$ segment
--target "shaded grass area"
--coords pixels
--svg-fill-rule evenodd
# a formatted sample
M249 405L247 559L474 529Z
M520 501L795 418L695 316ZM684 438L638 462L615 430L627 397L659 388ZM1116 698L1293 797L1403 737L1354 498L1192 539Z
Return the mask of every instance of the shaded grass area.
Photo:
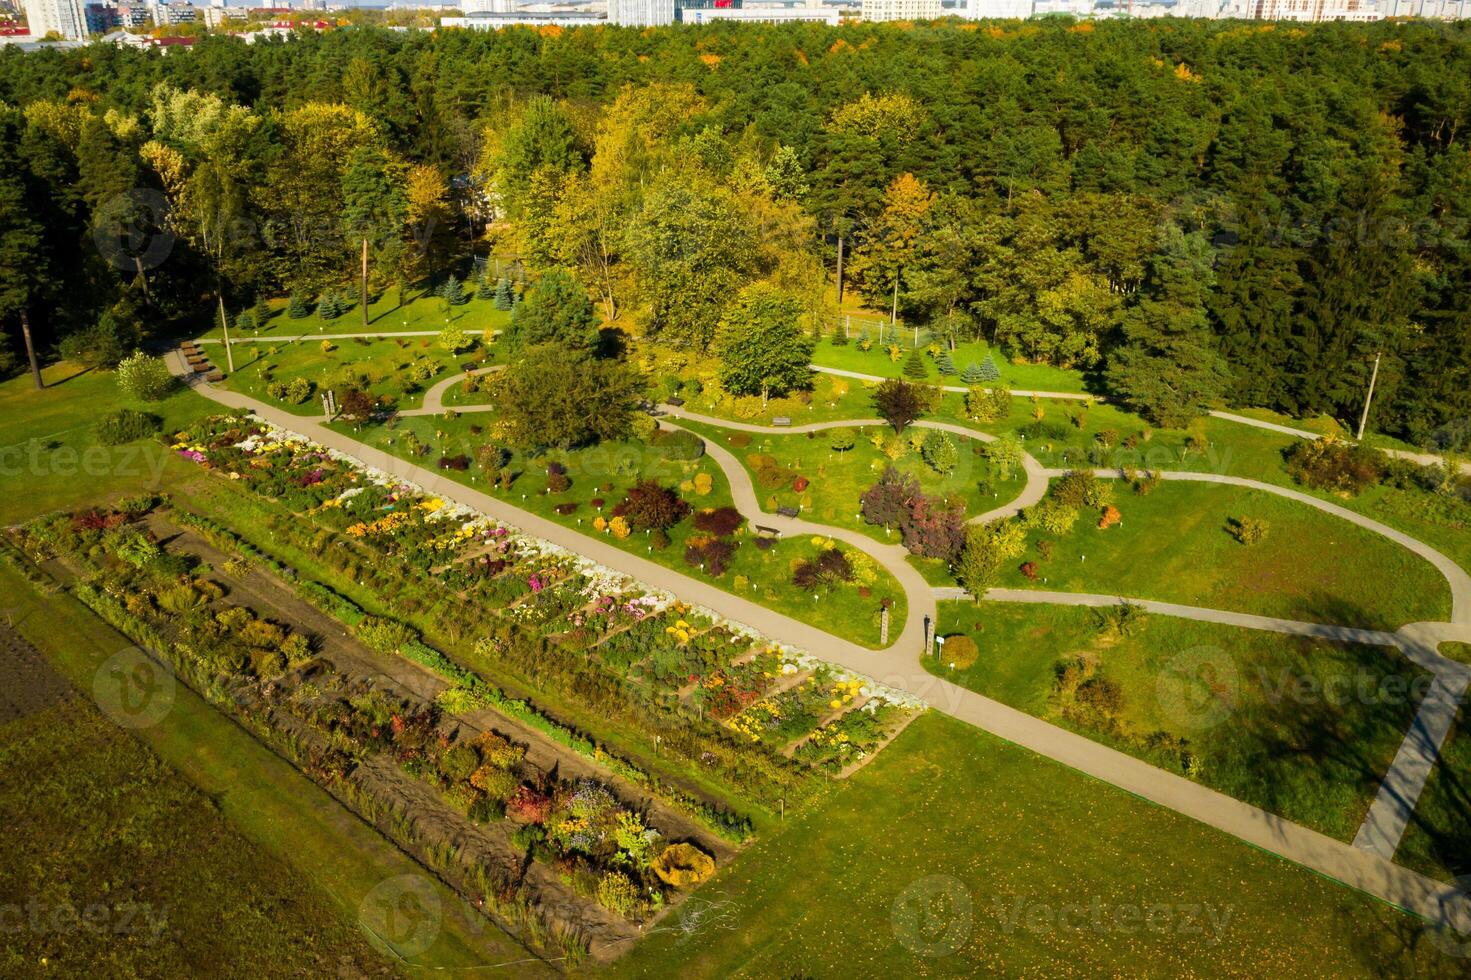
M173 431L198 418L218 410L216 405L191 392L181 389L159 403L135 403L120 395L113 372L87 370L63 361L43 371L48 388L36 391L28 374L0 382L0 521L14 523L53 509L66 508L108 497L158 489L166 481L197 473L197 467L179 459L156 439L146 438L118 446L101 446L92 429L102 415L125 407L161 416L165 432Z
M1395 862L1440 880L1451 881L1471 874L1471 822L1466 817L1471 811L1471 718L1463 701L1457 721L1442 747L1438 763L1432 770L1395 855Z
M493 301L474 298L474 284L467 284L468 302L447 312L441 299L433 295L415 295L414 291L408 291L404 305L399 306L397 289L387 290L369 302L370 325L364 329L360 308L356 304L357 293L355 289L348 294L354 305L347 313L334 319L326 320L317 315L314 304L311 316L294 320L286 314L288 302L284 297L271 300L272 315L261 327L253 331L232 331L231 338L280 336L289 337L304 334L335 334L369 332L388 334L399 332L438 331L452 325L474 335L485 330L501 330L509 322L510 312L495 309ZM216 314L207 321L199 323L197 337L219 339L221 335L218 318Z
M1122 635L1108 628L1099 609L993 602L941 602L939 633L971 636L981 652L975 664L962 670L928 659L929 669L963 686L1344 841L1352 840L1407 730L1431 678L1393 648L1336 643L1151 614Z
M1273 856L931 712L916 721L870 765L846 782L825 807L790 821L703 887L686 908L705 911L704 921L652 934L611 972L618 976L972 976L1387 975L1462 976L1465 962L1440 955L1416 920ZM1160 924L1147 928L1141 923L1151 908Z
M77 853L75 869L54 872L82 905L109 884L115 894L168 886L170 929L165 941L138 961L138 971L145 974L232 973L255 961L258 974L354 972L353 958L367 968L390 962L386 952L375 962L356 926L360 909L388 881L425 871L284 761L183 686L177 684L172 707L159 723L128 736L90 734L87 753L65 752L33 724L20 723L28 745L0 737L9 773L11 755L37 772L25 795L6 793L7 805L26 806L38 850L6 848L5 855L45 854L40 835L55 835L56 859L83 845L96 851ZM8 569L0 568L0 585L17 626L75 685L87 692L106 657L132 645L68 596L40 596ZM456 969L525 958L524 949L464 907L452 891L429 879L443 911L433 945L410 960L415 965ZM30 895L38 881L28 860L21 883L7 894ZM65 772L65 786L48 785L47 772ZM181 956L178 970L159 966L159 959ZM13 834L29 822L6 821ZM68 794L52 801L42 793Z
M298 415L322 416L321 394L331 388L340 403L348 390L357 389L391 401L400 408L419 407L428 388L461 370L461 363L493 363L496 347L477 343L476 349L452 354L439 347L430 337L376 339L348 338L286 342L279 345L243 344L234 345L235 369L221 385ZM301 378L311 383L313 389L305 401L297 405L270 396L268 389L272 383L286 384ZM224 367L223 352L210 351L216 366ZM413 372L422 368L422 373L416 377Z
M1005 480L980 456L981 441L948 434L957 450L954 470L940 474L923 460L916 444L932 430L914 428L897 437L887 425L852 429L856 437L853 448L837 452L830 447L832 431L788 435L741 433L706 424L680 420L679 424L721 443L740 459L749 473L766 510L775 511L777 507L799 507L804 518L864 533L883 543L893 543L895 538L860 518L860 495L876 483L888 465L917 479L924 494L963 499L967 518L988 511L1016 497L1026 485L1025 473L1018 467ZM893 460L871 441L876 436L882 446L902 446L903 454ZM808 479L808 487L799 492L793 489L792 476Z
M1084 510L1070 532L1056 536L1037 529L1029 533L1029 549L1023 560L1036 562L1037 578L1028 580L1017 563L1003 570L997 586L1091 593L1167 601L1290 619L1371 628L1395 628L1409 622L1446 619L1450 610L1450 588L1435 567L1391 540L1299 503L1249 488L1166 481L1144 496L1117 480L1113 487L1123 523L1100 531L1097 511ZM1228 531L1229 521L1248 516L1269 521L1267 538L1254 545L1239 544ZM1046 538L1054 543L1051 560L1042 560L1035 543Z
M880 644L880 600L891 599L891 633L901 630L907 608L906 596L893 577L869 558L850 552L868 571L860 580L808 592L791 585L792 564L818 555L826 539L786 538L762 549L748 526L737 536L740 543L726 570L716 577L685 558L690 539L700 534L688 517L669 531L670 545L660 550L650 534L636 532L623 541L603 532L603 540L856 643L875 648ZM517 476L509 488L491 486L473 466L467 471L440 469L444 476L586 534L598 534L593 525L598 516L608 517L632 485L645 478L679 489L695 511L732 505L729 485L720 467L707 457L692 461L669 460L641 442L609 443L576 451L552 451L536 457L515 453L507 468ZM493 422L493 413L472 413L457 417L401 417L390 428L378 425L356 427L339 421L331 426L371 446L434 470L442 456L472 455L490 438L484 434ZM571 490L557 494L547 492L547 462L563 462L571 480ZM409 432L431 451L415 457L404 438ZM701 496L693 485L701 472L710 478L711 492ZM601 511L593 506L594 498L604 501ZM570 514L556 511L574 505Z

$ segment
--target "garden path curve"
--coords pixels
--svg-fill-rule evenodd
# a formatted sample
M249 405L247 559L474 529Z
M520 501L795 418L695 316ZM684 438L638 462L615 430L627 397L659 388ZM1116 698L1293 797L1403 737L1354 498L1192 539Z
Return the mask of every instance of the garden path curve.
M1220 474L1162 470L1158 474L1162 480L1200 482L1236 486L1274 494L1318 509L1370 531L1386 537L1429 562L1442 574L1450 587L1452 598L1451 624L1471 626L1471 575L1441 552L1414 538L1359 513L1296 490L1251 479ZM1106 468L1093 471L1098 477L1120 478L1124 475L1117 469ZM1045 472L1049 478L1063 476L1067 469L1050 469Z
M920 697L936 709L1018 745L1426 918L1471 934L1471 899L1455 887L1396 865L1378 853L1341 842L1044 721L931 674L922 664L923 618L936 610L932 589L895 548L885 548L855 533L802 521L790 521L790 527L845 540L871 554L893 573L909 594L909 615L898 641L886 651L869 650L600 540L540 517L326 427L320 420L294 415L250 397L211 385L190 372L177 351L167 357L170 368L203 396L230 408L251 411L263 420L353 456L372 466L469 506L665 591L702 605L784 643L802 647L820 657ZM761 515L748 473L726 450L711 447L747 516Z

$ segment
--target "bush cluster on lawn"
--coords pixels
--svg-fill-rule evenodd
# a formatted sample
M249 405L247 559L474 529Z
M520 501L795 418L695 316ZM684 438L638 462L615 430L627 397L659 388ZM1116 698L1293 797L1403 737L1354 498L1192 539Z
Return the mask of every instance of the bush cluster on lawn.
M917 478L899 472L891 466L885 469L878 482L863 493L860 499L860 512L867 523L901 531L902 544L912 553L919 556L951 560L959 554L965 539L964 503L921 493Z
M1355 494L1378 482L1384 474L1383 455L1376 450L1361 445L1349 444L1332 437L1325 437L1312 441L1302 440L1284 450L1284 459L1287 471L1296 480L1311 487L1336 493Z
M162 426L162 418L154 414L126 409L120 409L102 416L94 424L93 431L99 443L105 446L113 446L133 441L159 432Z

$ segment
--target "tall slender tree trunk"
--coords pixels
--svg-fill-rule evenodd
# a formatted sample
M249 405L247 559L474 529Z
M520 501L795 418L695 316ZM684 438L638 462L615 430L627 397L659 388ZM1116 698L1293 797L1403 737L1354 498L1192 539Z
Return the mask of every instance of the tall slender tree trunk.
M153 301L148 281L141 257L135 257L135 265L137 272L137 278L141 285L145 299L152 306Z
M30 328L27 306L22 305L20 309L20 319L23 337L32 374L36 389L40 390L44 388L44 384L35 349Z
M837 285L836 289L837 303L840 309L843 301L844 283L843 269L844 259L844 236L839 232L837 244L837 268L836 273Z
M369 258L369 241L365 237L362 242L362 257L360 303L362 310L362 321L365 328L370 326L368 290Z
M899 276L896 274L893 292L893 296L891 312L891 326L897 328L897 303L899 288Z

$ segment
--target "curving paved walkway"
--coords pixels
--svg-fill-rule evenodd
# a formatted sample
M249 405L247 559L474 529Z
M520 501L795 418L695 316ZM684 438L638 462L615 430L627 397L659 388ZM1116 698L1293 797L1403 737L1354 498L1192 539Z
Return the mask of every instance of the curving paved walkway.
M1223 410L1210 410L1207 415L1221 420L1305 439L1315 440L1322 437L1323 433L1257 419ZM1106 396L1080 393L1017 389L1012 391L1013 396L1029 398L1034 397L1052 400L1091 400L1101 403L1110 401ZM1438 455L1393 449L1380 449L1387 455L1426 465L1444 464L1444 458ZM891 379L885 377L846 370L812 365L813 371L862 381L877 382ZM951 393L966 393L970 388L956 385L938 385L939 389ZM1460 471L1471 474L1471 462L1462 462Z
M362 459L365 463L421 485L430 492L449 497L664 590L701 604L782 642L806 648L818 656L919 696L934 708L1069 767L1196 820L1426 918L1471 934L1471 898L1454 887L1393 864L1381 847L1355 847L1296 824L939 678L923 668L924 619L933 622L937 608L933 590L907 561L900 546L881 546L859 533L762 512L748 473L729 451L706 440L713 459L725 469L737 507L749 518L785 531L817 534L842 540L876 557L898 580L909 596L909 616L897 641L887 650L873 652L700 581L528 512L327 428L320 420L296 416L243 395L214 387L191 374L176 352L168 357L171 369L204 396L231 408L252 410L260 418ZM1448 624L1416 624L1426 637ZM1412 811L1411 793L1401 790L1397 798ZM1293 492L1261 484L1262 489L1294 497ZM1307 497L1312 506L1332 507Z
M829 421L781 427L729 421L688 411L680 407L663 404L657 407L662 417L681 419L732 430L769 435L786 435L829 430L838 428L885 427L889 424L881 419ZM1004 505L969 519L968 523L984 523L1013 516L1039 502L1045 495L1049 480L1048 471L1030 454L1023 452L1023 466L1027 481L1021 493ZM985 442L995 442L997 436L953 423L916 419L912 427L940 430ZM727 453L727 457L738 467L744 470L743 464Z

